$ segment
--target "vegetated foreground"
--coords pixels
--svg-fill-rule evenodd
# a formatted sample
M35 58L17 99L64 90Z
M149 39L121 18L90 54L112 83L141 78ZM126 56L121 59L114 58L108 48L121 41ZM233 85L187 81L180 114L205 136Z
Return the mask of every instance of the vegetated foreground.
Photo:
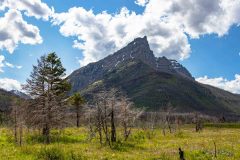
M10 129L2 128L0 130L0 159L14 159L18 160L37 159L56 160L61 159L65 160L90 159L97 159L112 160L117 159L156 160L180 159L179 158L178 148L180 147L184 151L185 159L190 160L221 159L240 159L240 128L223 128L213 127L205 128L200 132L195 132L193 126L185 126L173 133L172 134L168 133L164 136L161 129L152 130L134 129L128 141L124 142L121 130L117 132L119 139L111 148L107 145L100 146L97 138L93 138L90 142L87 128L68 128L61 131L53 130L51 134L52 143L48 145L42 144L42 138L37 131L24 130L24 138L22 147L16 146ZM214 142L216 145L216 151L215 148Z

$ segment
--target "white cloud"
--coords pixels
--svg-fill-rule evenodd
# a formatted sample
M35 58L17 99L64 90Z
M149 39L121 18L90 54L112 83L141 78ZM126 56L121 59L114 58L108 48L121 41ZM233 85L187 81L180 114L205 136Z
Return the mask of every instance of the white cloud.
M8 62L5 62L5 65L11 68L15 68L20 69L23 67L21 66L12 64Z
M136 4L143 7L147 5L146 4L150 1L148 0L135 0L135 4Z
M15 66L17 69L21 69L23 67L21 66L17 65Z
M14 9L11 9L6 12L4 16L0 18L0 50L5 49L11 53L13 53L13 52L18 45L18 43L29 44L33 45L42 43L42 39L40 35L38 27L32 25L23 20L23 18L20 12Z
M0 87L8 91L15 90L21 90L21 83L16 80L7 78L0 78Z
M233 93L237 93L240 94L240 75L238 74L236 74L234 80L228 80L222 77L216 78L208 78L207 76L196 78L196 82L197 81L201 83L211 85L225 90L229 91Z
M80 62L81 66L88 64L90 62L96 61L110 54L119 49L137 37L143 37L147 34L150 45L154 52L156 56L162 56L164 55L170 58L181 59L187 58L191 50L188 41L187 37L181 29L177 26L164 20L157 16L146 14L137 15L135 12L130 12L128 9L124 8L118 14L112 15L105 12L100 13L95 15L92 10L86 10L83 8L77 8L75 7L70 9L65 13L54 14L53 25L60 25L60 33L65 36L68 37L72 36L77 38L74 41L73 47L83 50L83 54L84 58Z
M76 7L70 8L66 13L54 13L52 21L54 25L59 25L61 34L67 37L75 37L73 43L73 47L83 50L83 59L80 61L81 65L85 65L91 62L96 61L106 56L119 49L137 37L142 37L145 35L148 37L149 43L156 56L164 56L179 60L185 59L190 56L191 50L187 35L190 35L191 38L198 38L202 35L209 34L216 34L220 36L227 34L230 27L235 24L240 24L240 0L210 0L169 0L165 1L159 0L136 0L135 2L145 7L143 14L139 14L130 11L126 8L123 8L119 13L111 14L105 12L94 14L92 10L87 10L81 7Z
M1 50L6 49L8 52L13 53L19 43L34 45L42 43L42 38L40 35L39 27L29 24L23 19L22 14L24 14L27 16L34 17L37 19L42 19L47 21L51 17L54 12L54 8L49 8L49 6L45 3L40 0L0 0L0 11L4 13L5 13L3 17L0 17L0 48Z
M43 18L41 19L48 20L51 15L53 14L54 10L53 8L49 8L47 4L42 2L41 0L0 0L0 6L1 4L0 10L4 10L5 8L14 9L21 11L22 11L28 16L32 16L38 19Z
M3 72L4 72L2 68L4 67L4 63L5 57L2 55L0 55L0 73Z
M230 27L234 24L239 24L240 20L240 15L239 17L240 9L240 0L234 0L231 1L227 0L171 0L167 1L155 0L151 0L146 7L145 13L160 15L166 17L167 21L178 24L183 30L193 38L197 38L201 35L207 34L211 34L216 33L219 37L227 33Z
M21 69L22 67L23 66L17 65L15 65L10 63L6 61L4 56L2 55L0 55L0 73L5 71L2 69L5 67L7 67Z
M12 64L8 62L5 62L6 66L11 67L9 68L13 68L16 67Z

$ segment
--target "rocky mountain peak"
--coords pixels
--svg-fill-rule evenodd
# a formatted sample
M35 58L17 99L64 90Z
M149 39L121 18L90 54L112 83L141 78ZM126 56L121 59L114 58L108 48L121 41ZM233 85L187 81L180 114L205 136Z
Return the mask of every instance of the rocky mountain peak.
M120 64L124 65L124 64L129 62L129 60L137 60L142 62L146 64L155 70L159 72L165 72L170 74L174 74L179 76L193 80L194 80L191 75L187 70L186 68L185 68L175 60L170 60L165 57L161 57L157 58L154 55L152 50L151 50L146 36L142 37L144 38L137 38L124 47L113 54L108 56L105 58L99 61L94 63L90 63L90 64L75 71L69 76L71 78L69 78L74 87L73 88L83 89L86 86L96 81L101 79L106 73L117 68Z
M116 52L112 55L106 58L106 60L111 60L112 64L114 64L116 68L117 64L118 64L126 60L131 59L138 59L147 64L152 66L153 68L155 65L155 58L153 52L152 52L148 43L147 37L146 36L142 38L136 38L125 47Z
M146 36L142 37L144 38L137 38L133 40L135 41L130 42L127 46L121 49L112 55L111 61L115 63L115 67L120 63L128 59L132 59L134 58L139 60L147 64L156 70L160 72L166 72L172 74L176 74L192 80L194 80L194 79L188 70L175 60L172 60L165 57L166 56L156 58L154 55L152 50L151 50ZM118 61L114 61L114 60L114 59Z

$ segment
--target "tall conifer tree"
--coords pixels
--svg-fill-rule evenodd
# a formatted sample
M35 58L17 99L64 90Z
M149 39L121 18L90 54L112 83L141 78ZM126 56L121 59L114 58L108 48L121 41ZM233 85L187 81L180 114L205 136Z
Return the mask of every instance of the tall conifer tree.
M64 78L66 69L62 65L60 58L54 53L51 53L46 56L42 56L38 61L37 66L33 66L33 70L30 77L27 81L27 83L24 87L25 89L33 99L29 109L31 113L29 119L31 124L42 129L42 133L45 138L45 142L48 143L50 142L50 132L52 128L56 127L60 127L63 123L65 115L65 100L66 92L70 90L70 85Z

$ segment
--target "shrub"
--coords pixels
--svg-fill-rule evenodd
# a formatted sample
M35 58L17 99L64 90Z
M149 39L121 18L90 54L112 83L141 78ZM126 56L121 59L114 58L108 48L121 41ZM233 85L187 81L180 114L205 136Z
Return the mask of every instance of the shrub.
M177 138L188 138L188 135L182 131L177 131L179 132L176 132L174 136Z
M144 142L145 140L145 133L142 131L138 131L140 132L137 132L131 136L133 137L129 138L136 142Z
M43 148L39 151L37 155L37 159L46 160L62 160L66 159L64 157L64 153L59 148L53 147L51 148Z
M202 159L206 160L209 160L213 158L213 156L210 152L206 151L202 150L204 151L197 151L189 152L189 158L192 160L204 160Z
M88 159L84 156L78 153L70 152L71 153L67 156L66 160L86 160Z

